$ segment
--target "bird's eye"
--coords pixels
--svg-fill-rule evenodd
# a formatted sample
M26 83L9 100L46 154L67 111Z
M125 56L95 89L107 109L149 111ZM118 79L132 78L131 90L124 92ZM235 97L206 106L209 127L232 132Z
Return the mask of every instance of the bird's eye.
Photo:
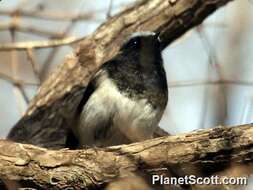
M140 39L139 38L136 38L132 39L125 43L122 47L123 49L136 48L138 47L140 43Z
M133 47L134 46L138 46L140 43L140 39L138 38L134 39L133 39L131 43Z

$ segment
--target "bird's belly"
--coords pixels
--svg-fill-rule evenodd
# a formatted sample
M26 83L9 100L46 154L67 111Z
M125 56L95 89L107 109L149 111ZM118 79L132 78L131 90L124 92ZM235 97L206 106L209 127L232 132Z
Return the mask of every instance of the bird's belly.
M95 91L87 102L81 114L80 121L75 134L79 137L79 141L81 145L85 145L108 146L140 141L151 138L155 129L159 122L163 112L159 108L155 109L148 103L146 99L141 99L137 100L131 99L125 95L119 92L111 83L107 84L105 83L104 85Z
M159 115L160 115L158 111L153 109L151 105L148 103L146 99L136 100L130 100L129 98L123 97L121 103L117 102L117 111L114 118L113 123L122 133L124 133L131 142L141 141L147 139L152 138L153 133L158 124L159 120L160 120Z

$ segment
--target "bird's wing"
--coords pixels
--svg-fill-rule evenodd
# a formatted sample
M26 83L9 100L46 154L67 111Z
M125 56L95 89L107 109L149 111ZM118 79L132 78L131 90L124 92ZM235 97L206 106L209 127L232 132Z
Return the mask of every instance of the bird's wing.
M98 83L98 81L100 77L104 73L106 69L105 70L106 65L110 66L110 65L114 64L114 61L109 61L105 63L100 67L100 68L93 76L85 89L85 90L83 93L83 95L79 104L78 105L74 114L74 119L73 121L77 123L72 123L72 125L78 125L78 122L82 113L83 109L91 96L96 91ZM78 140L73 133L72 129L70 127L70 129L67 136L66 145L67 148L75 149L79 147L79 143ZM103 130L100 128L105 128L101 124L96 130L101 131L99 130ZM105 122L104 125L106 125Z
M76 115L79 116L81 113L83 109L83 108L90 97L96 89L96 84L98 79L103 73L106 69L104 68L114 66L115 63L116 65L116 61L114 60L106 62L100 67L100 68L94 75L91 79L87 86L85 90L82 98L78 106L76 111Z
M90 97L96 89L97 81L102 74L103 76L103 72L106 71L106 67L115 67L117 63L117 61L115 60L110 60L101 65L100 69L97 71L91 79L89 83L86 88L80 103L78 106L76 114L78 116L82 112L83 108Z
M111 60L109 61L104 63L100 68L93 76L87 86L84 92L81 100L78 106L77 107L75 114L74 113L75 117L74 121L79 122L81 115L86 104L89 100L92 95L92 94L96 93L96 91L101 80L101 76L102 76L106 73L109 68L115 67L117 61L115 60ZM66 147L76 149L74 148L78 148L79 144L78 140L75 137L72 130L70 130L67 139ZM106 134L103 132L105 129L105 128L109 127L110 123L110 118L108 121L104 121L99 124L96 125L95 134L96 138L100 138L96 135L99 134ZM77 125L78 125L78 123L74 123Z
M77 124L79 120L80 115L82 112L83 108L88 100L95 90L95 77L94 77L93 76L87 86L88 87L86 87L80 102L78 105L76 111L75 109L74 117L72 125L77 125ZM65 146L66 148L75 149L79 147L79 142L75 135L74 135L73 131L70 127L67 133L66 143ZM97 73L96 72L95 76L97 75Z
M82 111L84 106L92 94L95 90L95 83L94 79L95 81L94 77L93 80L92 78L85 90L83 94L83 96L77 108L75 115L76 117L80 117L78 116L80 115Z

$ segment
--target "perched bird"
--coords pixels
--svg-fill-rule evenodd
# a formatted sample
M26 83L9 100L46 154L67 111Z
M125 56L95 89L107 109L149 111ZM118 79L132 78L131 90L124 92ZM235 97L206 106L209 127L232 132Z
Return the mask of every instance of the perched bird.
M88 85L75 115L76 119L76 124L71 128L72 132L67 141L70 147L74 136L79 142L75 141L78 147L86 146L95 146L102 147L114 145L123 144L140 141L152 138L155 130L162 116L166 106L168 98L168 93L166 77L161 52L159 35L152 32L140 32L132 35L122 46L118 54L113 58L102 65L92 78Z

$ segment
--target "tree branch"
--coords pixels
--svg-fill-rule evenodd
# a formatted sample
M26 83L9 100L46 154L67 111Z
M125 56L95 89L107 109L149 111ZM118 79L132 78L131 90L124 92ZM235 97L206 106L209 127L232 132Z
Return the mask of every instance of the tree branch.
M40 41L21 42L10 43L0 44L0 51L4 51L19 50L35 49L44 48L51 48L59 46L69 45L80 41L84 38L69 37L65 37L67 38L60 39L56 39Z
M211 129L197 131L187 134L158 138L134 144L117 146L106 148L91 148L80 150L70 150L64 149L56 151L37 147L32 145L14 143L4 140L0 141L0 175L2 179L22 181L31 186L36 188L41 187L45 189L66 189L70 187L73 189L90 189L96 187L100 187L120 177L125 177L131 172L140 171L147 174L162 173L167 174L172 167L177 176L192 175L201 175L201 171L206 170L210 173L218 171L234 164L246 164L252 162L253 156L253 124L234 127L219 127ZM175 168L181 168L177 171Z
M94 12L91 12L79 14L68 12L63 11L65 12L47 11L43 11L41 12L37 10L18 10L13 11L13 10L0 9L0 15L16 15L25 17L41 19L48 20L64 21L83 20L90 20L94 19L95 20Z

